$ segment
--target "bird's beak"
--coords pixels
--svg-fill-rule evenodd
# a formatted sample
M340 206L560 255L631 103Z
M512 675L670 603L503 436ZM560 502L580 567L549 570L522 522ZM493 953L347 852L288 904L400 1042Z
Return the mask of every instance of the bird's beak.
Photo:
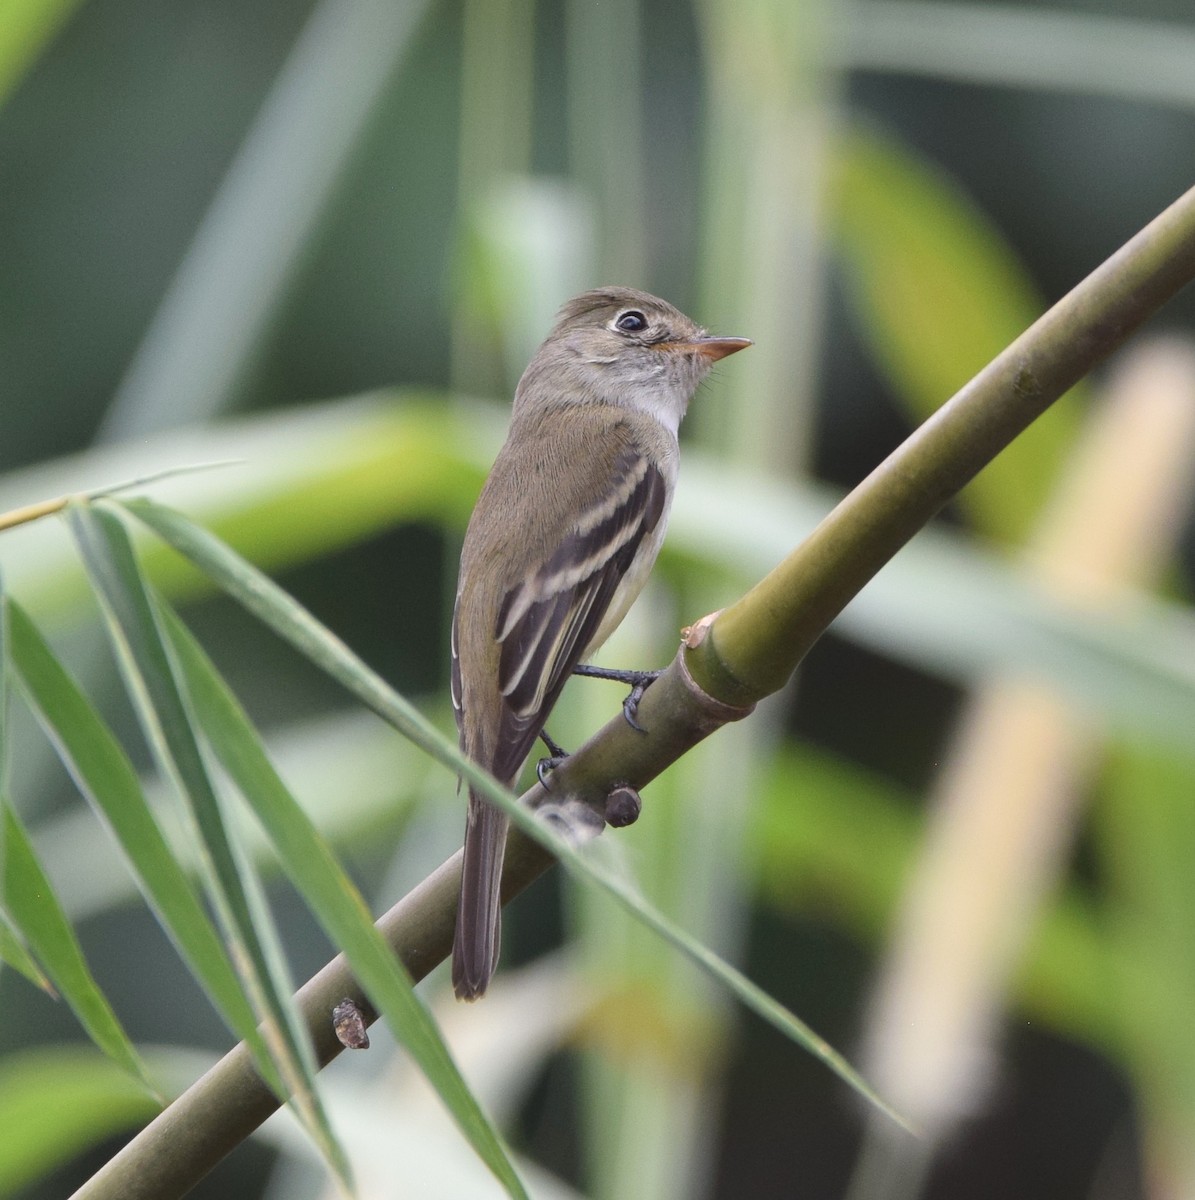
M727 337L705 336L694 340L686 345L702 356L712 361L717 361L752 345L752 340L740 337Z

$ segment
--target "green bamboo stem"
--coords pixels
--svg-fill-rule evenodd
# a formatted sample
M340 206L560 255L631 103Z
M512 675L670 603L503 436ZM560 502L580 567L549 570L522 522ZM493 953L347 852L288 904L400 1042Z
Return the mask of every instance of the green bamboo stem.
M1195 192L1192 188L1058 302L906 440L834 509L798 549L726 612L689 665L707 690L732 701L749 702L777 690L832 620L896 552L1006 446L1076 382L1126 340L1149 317L1195 275Z
M240 1042L74 1194L80 1200L166 1200L181 1197L279 1108L279 1100L257 1073L246 1045ZM421 979L451 951L460 863L459 852L426 878L377 923L414 978ZM352 998L371 1023L376 1015L353 978L343 956L336 957L298 991L298 1005L313 1040L317 1061L324 1067L343 1050L333 1029L332 1009L345 998ZM527 839L514 839L509 852L514 857L509 879L525 881L503 896L507 899L550 866L550 857Z
M703 738L784 684L810 646L861 587L977 472L1085 373L1124 342L1138 326L1195 276L1195 193L1190 190L1059 302L916 432L837 507L807 540L745 596L718 616L698 645L681 649L671 667L646 693L638 714L651 736L642 737L616 716L554 774L554 792L579 797L601 812L606 793L617 782L642 787ZM74 1194L77 1200L163 1200L182 1195L278 1108L278 1100L254 1071L246 1049L238 1045ZM414 978L421 979L449 953L459 875L459 853L437 869L379 921L379 926ZM350 996L369 1017L373 1013L340 957L299 990L299 1004L322 1065L341 1052L332 1030L331 1009ZM504 902L522 891L551 865L551 855L516 830L508 850L503 883ZM523 797L528 804L544 797L537 787Z

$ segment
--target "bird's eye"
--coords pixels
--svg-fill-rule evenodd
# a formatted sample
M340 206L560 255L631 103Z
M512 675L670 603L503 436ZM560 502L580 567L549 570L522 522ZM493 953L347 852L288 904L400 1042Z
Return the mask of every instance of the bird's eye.
M616 319L614 323L617 329L624 332L641 332L647 328L647 320L642 312L632 309L621 313Z

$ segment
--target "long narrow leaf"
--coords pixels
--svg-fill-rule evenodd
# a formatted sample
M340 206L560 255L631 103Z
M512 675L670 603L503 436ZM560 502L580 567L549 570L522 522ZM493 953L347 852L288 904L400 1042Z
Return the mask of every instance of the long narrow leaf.
M836 8L833 15L843 22L839 37L830 40L845 69L963 82L968 86L995 86L1081 97L1104 97L1176 108L1185 115L1195 106L1195 80L1189 68L1195 56L1195 34L1188 21L1154 19L1147 6L1088 6L1089 12L1062 5L945 3L940 0L869 0ZM1184 9L1174 6L1176 19Z
M489 800L509 815L514 823L584 879L607 892L639 919L659 933L730 990L751 1009L826 1064L862 1096L902 1126L906 1123L875 1093L849 1064L803 1023L733 968L674 924L616 878L594 864L515 799L512 793L460 753L459 749L307 611L280 588L218 540L180 514L143 498L118 502L202 569L212 580L434 758L464 778Z
M978 370L1030 325L1042 308L1028 274L990 220L940 170L894 140L856 128L840 147L834 194L836 231L860 324L878 364L914 420L922 422ZM1077 392L1042 416L960 493L960 502L987 534L1014 544L1023 539L1045 499L1078 425Z
M98 713L54 655L27 614L10 598L7 602L11 658L27 700L77 786L122 846L138 883L181 954L231 1029L242 1039L255 1038L256 1020L222 945L188 877L163 834L147 802L132 764Z
M895 784L802 743L792 743L771 762L753 818L751 838L761 899L781 911L827 917L860 939L878 942L886 935L893 907L907 878L922 829L914 797ZM1124 1058L1125 1022L1117 1012L1113 983L1126 967L1089 895L1072 886L1043 912L1019 971L1019 1001L1034 1019L1087 1042L1117 1059Z
M0 512L0 532L39 520L62 511L69 503L82 497L91 499L114 494L134 488L140 488L152 483L199 471L232 465L232 462L217 462L170 468L128 481L106 485L81 493L74 493L24 505L6 512Z
M67 518L104 611L111 638L139 719L164 773L173 781L192 815L202 851L200 861L207 889L235 963L259 1019L269 1055L256 1054L264 1078L290 1102L339 1179L348 1186L348 1165L316 1093L314 1056L291 999L277 936L253 875L229 834L168 654L158 628L143 578L121 520L112 512L74 503L67 511Z
M9 635L4 612L0 608L0 793L7 793L10 789L10 744L8 732L8 713L9 679L8 673L9 653L8 647ZM3 576L0 576L0 602L4 600L5 592ZM0 840L0 862L3 862L3 844Z
M81 0L6 0L3 6L3 18L0 22L0 106L4 103L10 93L37 60L38 56L79 4Z
M145 1085L151 1095L157 1095L145 1067L119 1021L90 972L73 931L38 860L27 833L8 800L0 794L0 815L4 825L3 904L26 943L32 950L97 1047Z
M14 968L30 982L48 994L57 998L57 994L49 979L29 953L22 939L5 911L0 907L0 961ZM0 873L3 873L3 842L0 838Z
M10 790L10 742L8 734L8 707L9 677L8 630L4 609L0 604L0 795L7 795ZM22 948L18 937L0 938L0 959L12 961L6 951L10 951L14 960L21 961ZM3 825L0 821L0 898L4 893L4 874L6 858ZM0 574L0 603L4 596L4 578Z
M101 440L131 439L166 425L203 421L226 406L237 392L299 265L373 109L410 42L428 0L366 0L346 5L337 0L321 0L312 11L204 217L115 396L100 432Z
M1095 815L1102 875L1108 882L1107 926L1113 946L1120 950L1124 967L1114 984L1127 1052L1126 1065L1141 1092L1147 1109L1160 1113L1189 1113L1195 1110L1195 1037L1189 1017L1195 998L1195 951L1190 932L1195 913L1195 889L1190 870L1190 850L1195 841L1195 811L1191 803L1195 772L1189 758L1128 746L1113 747Z
M513 1198L527 1196L499 1134L486 1117L461 1076L436 1025L414 993L412 982L373 923L366 905L327 844L276 773L252 725L206 655L176 615L159 600L158 613L181 668L196 715L213 750L267 832L290 879L301 892L330 937L347 957L365 991L440 1095L471 1144Z
M3 578L0 576L0 796L9 794L11 742L8 733L9 665L9 629L3 605L4 597ZM9 964L36 986L50 994L55 995L52 984L28 951L17 929L0 902L0 961ZM0 899L4 896L5 846L4 823L0 821Z
M11 505L24 495L63 492L79 474L105 480L150 473L153 462L182 457L216 459L243 453L255 463L253 471L191 475L164 485L179 508L195 513L236 545L241 554L272 569L301 561L403 521L432 521L463 529L469 504L502 437L502 420L479 406L433 407L408 394L401 404L386 409L372 399L343 403L191 434L187 440L161 439L138 451L95 453L22 473L0 488ZM940 526L924 530L848 605L835 626L843 636L966 687L996 666L1029 671L1062 689L1105 726L1189 752L1195 706L1195 625L1185 607L1128 593L1115 613L1093 613L1057 603L1002 557ZM748 472L735 473L689 450L661 564L692 560L758 578L816 526L840 497L832 489L787 483ZM83 595L71 548L56 541L54 526L43 524L5 534L5 558L11 583L46 628ZM154 578L173 597L207 587L198 571L155 545L144 556Z
M158 1106L129 1076L85 1045L41 1047L0 1058L0 1196L15 1197L40 1177L106 1138L150 1119Z
M142 498L99 502L98 509L125 509L141 520L266 625L398 729L405 737L455 771L459 765L471 780L475 775L481 786L494 786L490 776L462 757L457 747L411 704L392 690L376 672L358 658L338 637L314 619L306 609L217 538L176 511Z

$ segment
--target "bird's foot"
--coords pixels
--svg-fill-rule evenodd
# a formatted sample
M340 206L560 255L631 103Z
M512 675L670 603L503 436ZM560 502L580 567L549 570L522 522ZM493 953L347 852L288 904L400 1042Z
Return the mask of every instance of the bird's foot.
M568 758L568 753L545 730L541 730L540 737L549 752L549 756L539 759L535 768L538 781L546 791L551 790L547 776Z
M638 732L644 733L648 732L638 723L637 716L638 706L648 686L663 674L663 670L624 670L581 664L574 668L574 674L586 677L610 680L629 685L632 689L623 702L623 715L629 725Z

